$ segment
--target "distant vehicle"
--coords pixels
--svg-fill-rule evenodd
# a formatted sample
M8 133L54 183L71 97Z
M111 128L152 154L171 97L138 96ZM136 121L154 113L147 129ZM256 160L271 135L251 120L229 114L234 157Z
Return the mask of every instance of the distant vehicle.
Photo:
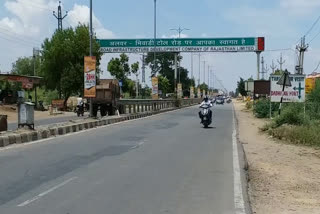
M224 103L224 99L220 98L219 97L216 101L216 104L219 105L223 105Z
M92 112L94 117L98 116L97 115L98 110L100 110L100 113L102 117L106 116L107 114L110 115L114 115L116 111L117 107L117 104L120 98L120 88L119 83L117 80L109 79L100 79L99 83L100 84L96 86L96 98L92 98Z

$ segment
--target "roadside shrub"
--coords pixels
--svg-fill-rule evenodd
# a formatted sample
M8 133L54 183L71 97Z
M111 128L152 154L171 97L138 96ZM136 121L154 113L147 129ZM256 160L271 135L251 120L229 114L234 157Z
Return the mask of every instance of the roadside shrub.
M311 125L295 126L291 126L285 125L274 129L270 129L268 130L269 134L278 139L287 141L294 144L302 144L308 146L315 146L320 147L320 125L318 124L309 124Z
M282 109L281 115L277 116L273 121L275 125L275 127L278 127L284 124L295 125L302 125L307 123L308 121L305 117L303 111L303 104L297 103L291 103L288 105L284 106L283 111Z
M266 99L261 99L257 101L254 106L253 110L256 117L261 118L268 118L270 114L270 101Z
M245 106L247 110L249 110L253 108L253 102L251 101L247 101Z

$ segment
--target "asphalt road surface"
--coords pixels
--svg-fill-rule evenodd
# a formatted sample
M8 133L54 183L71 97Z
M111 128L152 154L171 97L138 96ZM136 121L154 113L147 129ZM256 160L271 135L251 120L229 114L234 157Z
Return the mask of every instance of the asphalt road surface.
M66 116L60 117L62 116L57 117L53 117L44 119L35 120L35 126L47 125L52 124L66 122L70 120L79 119L75 112L74 115L70 116ZM8 130L16 130L18 128L18 124L16 123L8 123Z
M138 120L121 123L27 145L20 145L0 150L0 213L7 214L134 214L226 214L243 213L241 209L236 211L235 207L242 203L235 184L241 183L236 176L234 160L233 129L233 119L232 104L214 107L214 122L210 128L204 129L200 124L197 116L198 108L194 107L162 114Z

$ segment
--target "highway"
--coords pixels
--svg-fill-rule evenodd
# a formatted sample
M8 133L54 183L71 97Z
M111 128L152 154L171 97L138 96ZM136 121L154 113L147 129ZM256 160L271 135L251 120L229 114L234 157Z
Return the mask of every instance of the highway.
M227 105L214 107L214 122L208 130L201 127L197 114L198 108L194 107L178 110L141 119L103 127L27 145L19 145L0 150L0 213L7 214L134 214L163 214L167 213L178 214L224 214L245 213L241 208L242 200L240 176L237 175L238 168L233 137L233 116L232 103Z

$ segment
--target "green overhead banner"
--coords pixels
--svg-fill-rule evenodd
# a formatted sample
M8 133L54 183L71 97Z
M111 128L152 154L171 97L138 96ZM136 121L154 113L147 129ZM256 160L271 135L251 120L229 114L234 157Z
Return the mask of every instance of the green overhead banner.
M264 51L264 37L246 37L242 38L183 38L179 39L175 38L165 39L157 39L155 44L153 39L103 39L97 41L100 43L101 51L104 53L139 53L154 52L155 49L157 53L158 52L251 52Z

